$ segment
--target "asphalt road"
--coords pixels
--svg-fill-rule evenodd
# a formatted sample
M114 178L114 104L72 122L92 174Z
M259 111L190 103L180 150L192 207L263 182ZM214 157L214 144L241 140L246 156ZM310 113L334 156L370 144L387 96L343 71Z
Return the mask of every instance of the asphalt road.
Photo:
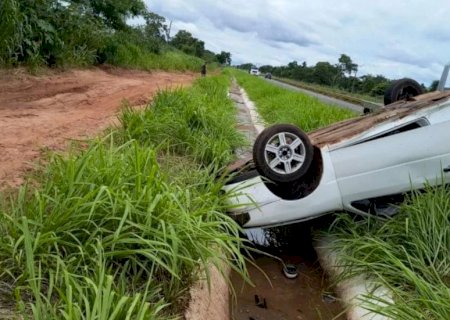
M286 88L295 91L301 92L314 97L325 103L330 104L349 109L361 113L363 112L363 107L359 105L354 104L334 98L321 94L300 88L291 85L272 79L273 80L266 79L265 80L284 88Z

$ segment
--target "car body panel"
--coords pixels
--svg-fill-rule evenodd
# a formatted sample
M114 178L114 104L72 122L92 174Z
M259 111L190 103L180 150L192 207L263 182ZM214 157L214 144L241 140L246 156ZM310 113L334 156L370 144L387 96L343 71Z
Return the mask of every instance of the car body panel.
M258 68L254 67L252 68L251 68L249 73L253 75L259 76L260 74L260 72Z
M409 191L409 190L423 187L426 182L433 184L436 179L440 180L442 173L441 168L450 164L450 122L448 121L436 125L423 127L340 149L331 152L332 161L335 168L336 176L343 200L346 206L353 201Z
M235 212L247 212L255 208L263 206L269 203L278 201L281 199L278 197L269 190L263 181L260 175L242 182L231 184L226 185L223 189L227 192L229 196L227 200L231 206L236 206Z
M246 212L250 214L250 220L244 227L252 227L268 225L277 225L306 219L331 210L338 210L343 208L342 201L334 170L327 148L322 148L323 168L323 172L319 186L308 196L299 200L293 200L287 201L273 194L267 187L260 177L253 178L248 180L243 183L237 183L226 186L225 190L230 193L229 202L230 206L242 204L242 206L234 212Z
M450 183L450 172L443 172L443 168L450 168L450 92L433 92L416 97L410 101L399 101L374 114L345 121L308 133L309 138L315 147L316 152L320 152L322 161L320 181L312 192L293 200L287 200L276 195L266 186L266 182L259 176L246 181L226 186L225 191L239 190L240 196L230 196L229 200L235 213L247 213L250 219L242 226L248 227L280 225L310 219L334 211L346 210L362 214L369 214L353 207L352 202L404 193L416 189L422 189L426 183L433 184Z

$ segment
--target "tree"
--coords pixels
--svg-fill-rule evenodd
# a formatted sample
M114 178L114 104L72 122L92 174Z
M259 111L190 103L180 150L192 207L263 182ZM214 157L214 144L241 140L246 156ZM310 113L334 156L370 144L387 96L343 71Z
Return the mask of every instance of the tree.
M109 27L116 30L124 30L128 28L126 21L127 18L146 14L147 10L143 1L141 0L68 0L67 2L81 5L85 12L91 12L105 23Z
M238 70L239 69L245 70L249 71L252 67L253 65L253 63L243 63L245 64L237 65Z
M349 77L353 71L354 72L356 73L358 69L358 65L354 63L353 62L351 58L347 55L342 53L339 59L338 58L339 66L343 72L348 73Z
M334 85L334 80L332 79L336 79L336 75L340 73L341 71L338 67L333 65L328 62L319 62L315 65L313 73L313 82L320 84L327 85L331 86Z
M166 40L168 29L165 18L155 13L147 11L142 15L146 22L146 25L137 27L139 32L138 37L141 43L150 51L156 53L160 52L161 49Z
M297 61L291 61L293 62L289 62L287 66L289 69L293 69L298 68L298 64Z
M369 74L361 77L361 84L360 88L361 92L375 95L379 95L379 92L383 90L383 88L388 88L386 87L390 85L390 80L385 77L381 75L378 75L374 76Z
M223 51L221 51L221 53L216 55L217 59L220 64L226 65L230 65L231 63L231 53Z
M209 50L204 50L204 52L202 58L205 61L210 63L213 62L218 62L217 57L215 53Z
M431 92L432 91L438 90L437 89L439 84L439 80L434 80L431 84L428 90Z
M125 31L131 29L126 23L127 18L143 14L147 12L144 2L140 0L43 0L0 0L0 28L1 42L0 47L1 51L0 56L6 51L6 56L0 57L0 61L13 60L20 62L25 61L34 64L46 63L50 66L59 60L66 61L69 56L79 59L82 54L87 63L93 62L96 50L100 45L105 35L117 31ZM6 45L8 50L3 50Z
M0 65L13 65L23 63L33 66L47 64L48 66L70 64L87 65L106 62L119 63L124 55L138 55L142 52L152 52L157 53L169 42L179 49L187 53L212 62L217 61L216 53L205 50L203 41L195 38L186 31L182 30L170 42L170 29L171 24L167 25L165 18L155 13L148 11L143 0L0 0ZM139 16L145 18L145 25L137 26L131 26L126 24L128 17ZM231 63L231 54L223 51L220 56L224 59L226 64ZM124 54L119 59L119 49Z
M166 24L166 19L163 17L155 13L148 11L143 14L143 16L146 22L145 27L145 32L147 36L164 41L166 40L166 35L168 30L168 26Z
M176 48L188 54L194 55L198 57L202 57L204 52L204 42L192 36L192 34L185 30L179 30L177 34L171 39L170 43Z
M274 67L270 65L264 65L259 68L260 72L265 73L273 73Z

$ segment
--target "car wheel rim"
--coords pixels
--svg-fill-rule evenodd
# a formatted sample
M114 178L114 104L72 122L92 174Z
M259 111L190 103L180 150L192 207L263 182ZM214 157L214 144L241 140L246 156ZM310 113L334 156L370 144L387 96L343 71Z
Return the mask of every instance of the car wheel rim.
M305 146L302 140L294 134L287 132L281 132L274 135L270 138L265 146L264 153L266 164L276 173L285 175L294 173L302 167L305 160Z

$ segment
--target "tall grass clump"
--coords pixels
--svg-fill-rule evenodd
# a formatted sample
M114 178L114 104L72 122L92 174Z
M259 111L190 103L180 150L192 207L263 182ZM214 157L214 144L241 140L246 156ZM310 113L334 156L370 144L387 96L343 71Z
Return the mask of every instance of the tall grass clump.
M356 116L355 112L335 106L329 105L321 102L316 98L300 93L278 87L254 76L249 75L241 71L235 70L231 71L236 78L238 82L247 92L251 100L255 102L259 113L266 122L270 125L278 123L290 123L298 126L305 131L309 131L346 119Z
M118 45L116 53L108 62L115 65L130 68L135 68L145 70L155 70L178 71L198 71L203 63L203 59L188 55L180 51L172 50L167 50L157 53L148 52L133 44L128 44L124 45Z
M104 138L89 142L87 146L74 147L64 155L52 154L48 165L31 185L21 187L17 192L0 203L0 283L11 299L15 299L18 310L22 315L35 319L170 319L178 317L184 305L188 288L202 270L209 277L208 266L214 265L220 270L228 266L245 275L245 264L240 252L244 246L239 236L240 228L226 215L221 181L215 180L215 165L206 162L217 156L219 166L230 157L231 151L215 145L215 140L221 140L224 147L233 145L238 136L225 131L235 128L223 127L224 138L218 129L211 129L212 121L195 127L196 134L212 149L206 152L202 144L197 154L194 147L172 148L171 143L175 141L182 145L190 145L181 140L149 138L146 126L157 125L161 137L168 137L190 122L176 122L163 127L156 118L146 116L153 108L135 114L130 110L125 111L122 122L134 126L113 131ZM224 80L207 78L195 83L192 94L186 89L183 94L192 97L183 101L198 108L198 114L206 110L201 108L208 100L206 96L223 95L227 84ZM172 92L162 92L154 102L160 108L176 111L168 102L179 99L180 90ZM231 123L232 110L218 112L225 124ZM215 127L222 127L222 122L216 122ZM139 122L142 118L152 122Z
M114 34L106 37L102 48L99 49L98 53L102 61L111 64L124 67L148 70L187 71L187 70L199 72L200 68L204 61L197 57L186 54L181 51L171 48L167 45L159 44L157 48L150 48L143 45L141 39L135 35L122 32L118 32Z
M227 89L228 80L225 76L198 79L190 89L178 89L170 92L164 91L157 94L152 102L144 112L138 113L127 110L121 116L122 125L126 139L135 139L145 144L150 142L156 145L164 145L172 151L178 154L188 154L195 158L198 163L206 166L214 164L218 167L222 166L232 158L230 150L234 150L244 142L242 137L235 129L235 121L234 117L236 110L232 102L227 97Z
M372 218L353 219L348 215L340 215L331 231L331 235L336 239L332 245L334 250L339 251L340 263L345 266L344 278L362 274L368 276L375 282L386 287L392 292L393 302L388 301L369 295L361 301L362 306L377 313L396 319L450 319L450 189L444 186L437 187L427 187L425 193L414 193L407 202L400 207L400 213L387 221L382 221ZM377 301L382 302L383 307L375 305Z

